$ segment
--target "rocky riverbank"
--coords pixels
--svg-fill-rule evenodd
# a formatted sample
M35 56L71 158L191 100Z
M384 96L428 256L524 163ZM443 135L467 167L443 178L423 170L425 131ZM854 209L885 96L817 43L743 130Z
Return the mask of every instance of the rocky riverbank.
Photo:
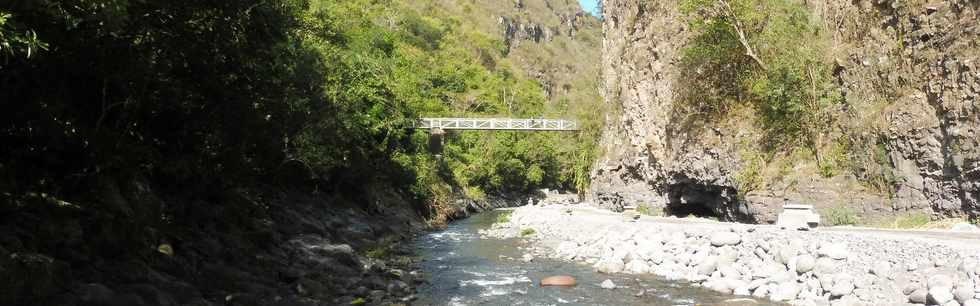
M415 234L431 228L434 215L446 220L464 217L471 213L521 203L501 198L477 201L461 200L450 202L440 211L427 215L397 192L381 187L366 187L362 197L341 193L327 193L273 186L216 190L203 196L177 196L141 177L122 180L105 180L94 188L100 201L88 206L64 202L41 202L28 205L8 205L0 200L0 276L0 305L195 305L342 305L354 303L385 305L412 302L415 288L425 277L413 269L416 253L412 244Z
M497 237L525 236L535 240L533 253L566 260L586 262L602 273L652 273L672 280L685 281L725 293L766 298L796 305L980 305L980 238L976 234L954 233L929 233L823 229L807 232L781 230L775 226L734 224L695 219L659 218L645 216L636 221L628 220L622 215L581 205L527 206L515 209L507 222L497 224L482 234Z

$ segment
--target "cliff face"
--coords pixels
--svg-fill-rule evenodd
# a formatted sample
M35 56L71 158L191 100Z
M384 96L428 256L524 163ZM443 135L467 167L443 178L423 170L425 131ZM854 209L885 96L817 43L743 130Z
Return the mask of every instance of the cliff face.
M831 33L835 83L845 101L839 109L831 110L838 119L826 137L868 144L847 154L848 166L833 175L818 175L812 159L753 155L753 148L761 145L750 115L736 110L717 120L693 124L677 110L678 86L683 83L678 66L684 46L691 37L687 17L679 12L680 1L605 0L602 69L605 102L621 110L608 116L602 144L606 152L593 171L592 196L599 202L613 210L628 202L666 208L667 213L682 215L689 213L714 215L724 219L751 222L773 222L779 207L787 202L813 204L820 210L845 204L867 220L894 214L921 212L936 216L976 218L980 210L980 90L980 31L977 27L979 2L952 0L926 4L915 1L809 1L806 5L823 30ZM758 167L767 179L761 188L740 189L739 177L747 167ZM777 168L776 159L790 160ZM879 188L869 187L874 180Z
M599 57L601 40L601 24L599 19L584 12L576 0L473 0L467 1L433 0L414 3L421 11L434 11L466 21L460 22L461 26L483 34L503 44L504 54L501 59L503 65L512 65L524 71L527 76L540 83L549 102L549 111L561 112L570 105L597 104L598 97L597 78L599 67L595 59Z

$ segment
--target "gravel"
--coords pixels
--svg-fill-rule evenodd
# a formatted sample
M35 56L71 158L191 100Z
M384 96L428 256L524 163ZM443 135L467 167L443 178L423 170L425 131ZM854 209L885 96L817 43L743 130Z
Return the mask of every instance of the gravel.
M925 304L977 306L980 280L980 243L943 242L939 239L912 239L899 233L888 233L832 230L798 231L781 230L773 226L736 224L696 220L644 217L637 221L627 219L623 215L577 205L568 214L569 206L528 206L515 209L508 223L496 224L481 234L496 237L519 237L520 228L535 228L534 245L538 252L557 259L588 262L601 273L653 273L671 280L685 280L710 289L731 294L767 298L797 305L894 305Z

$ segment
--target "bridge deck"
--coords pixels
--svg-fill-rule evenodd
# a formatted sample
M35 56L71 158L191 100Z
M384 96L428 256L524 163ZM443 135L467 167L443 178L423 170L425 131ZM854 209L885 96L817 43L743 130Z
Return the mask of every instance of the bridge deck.
M535 131L578 131L577 122L572 120L556 119L525 119L503 118L421 118L417 126L418 128L431 129L456 130L512 130Z

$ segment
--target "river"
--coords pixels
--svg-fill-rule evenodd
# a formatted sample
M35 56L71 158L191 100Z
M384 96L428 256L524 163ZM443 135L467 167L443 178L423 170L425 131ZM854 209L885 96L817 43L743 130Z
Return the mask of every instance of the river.
M428 276L428 281L419 288L417 305L772 305L768 301L741 299L681 283L670 281L652 275L604 274L597 273L589 265L541 258L536 258L530 262L519 260L524 253L520 248L526 242L521 239L507 239L481 238L478 231L491 226L499 212L492 211L479 214L451 224L444 230L427 234L418 240L417 247L424 260L420 263L422 271ZM539 287L538 282L541 278L552 275L571 275L577 279L579 285L572 287ZM607 279L612 280L619 288L610 290L601 288L598 284Z

